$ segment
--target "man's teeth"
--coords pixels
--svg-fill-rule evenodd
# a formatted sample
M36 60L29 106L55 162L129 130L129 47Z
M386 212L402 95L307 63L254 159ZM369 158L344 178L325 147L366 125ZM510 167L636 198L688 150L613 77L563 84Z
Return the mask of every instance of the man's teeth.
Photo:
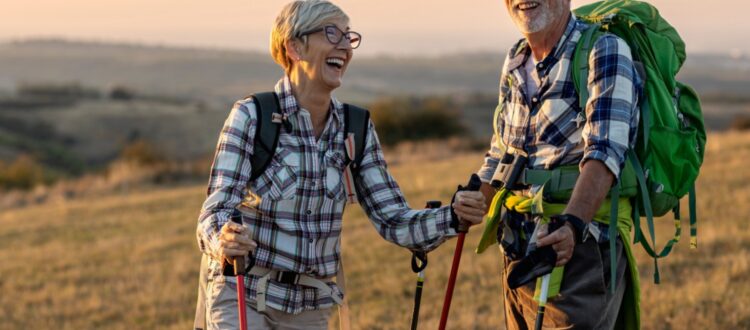
M334 65L340 68L343 67L344 63L344 60L337 58L329 58L326 60L327 64L329 64Z
M519 3L518 8L521 10L526 10L535 8L539 5L537 3L529 2L525 2L520 4Z

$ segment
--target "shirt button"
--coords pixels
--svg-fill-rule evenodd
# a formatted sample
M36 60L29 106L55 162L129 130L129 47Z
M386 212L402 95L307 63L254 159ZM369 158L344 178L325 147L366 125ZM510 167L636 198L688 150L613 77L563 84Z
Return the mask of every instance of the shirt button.
M317 183L316 182L312 182L312 187L316 187Z
M533 103L537 103L539 101L537 97L533 97L532 100Z
M544 64L540 62L540 63L537 64L537 68L539 69L543 69L544 68Z
M310 242L312 244L314 241L311 237L309 240L309 244Z
M312 213L312 211L311 210L307 210L306 213L307 215L311 215Z

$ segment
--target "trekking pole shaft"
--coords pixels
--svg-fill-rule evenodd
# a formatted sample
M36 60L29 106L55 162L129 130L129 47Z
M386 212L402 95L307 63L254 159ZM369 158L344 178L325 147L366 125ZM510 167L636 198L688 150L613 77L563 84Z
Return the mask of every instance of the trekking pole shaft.
M411 326L411 330L415 330L417 329L419 313L422 293L424 281L424 271L420 271L418 277L416 286L414 306Z
M457 276L458 268L460 261L466 233L461 231L458 235L455 252L454 251L453 263L452 265L442 310L439 328L441 330L445 330L449 313L450 307L452 301L452 297Z
M247 329L247 325L246 304L245 296L244 275L239 275L236 277L237 281L238 307L240 327L243 330Z
M244 256L237 256L233 258L232 263L237 284L236 285L239 321L240 329L245 330L247 329L247 318L246 307L244 275L246 268ZM236 209L230 218L230 221L242 225L242 214Z
M454 288L456 280L465 238L471 224L459 220L457 231L458 235L450 275L443 306L439 328L441 330L445 330L449 313ZM472 175L466 188L459 186L458 191L464 190L471 191L479 191L482 183L477 173Z
M537 317L535 323L535 330L541 330L542 328L544 315L546 304L549 286L550 279L551 275L547 274L542 277L542 281L541 290L539 298L539 304L537 313Z
M244 257L238 256L240 257L235 257L233 261L234 265L235 274L237 282L237 290L238 312L239 315L240 329L247 329L246 301L245 294L244 277L245 266L245 262Z

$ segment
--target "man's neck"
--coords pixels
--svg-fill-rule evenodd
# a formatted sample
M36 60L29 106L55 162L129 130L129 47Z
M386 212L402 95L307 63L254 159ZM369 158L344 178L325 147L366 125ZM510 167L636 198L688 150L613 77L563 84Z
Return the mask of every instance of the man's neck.
M568 22L572 18L569 16L564 19L561 19L554 22L549 26L541 31L525 35L527 41L532 51L532 55L536 61L541 61L549 55L561 38L566 30Z

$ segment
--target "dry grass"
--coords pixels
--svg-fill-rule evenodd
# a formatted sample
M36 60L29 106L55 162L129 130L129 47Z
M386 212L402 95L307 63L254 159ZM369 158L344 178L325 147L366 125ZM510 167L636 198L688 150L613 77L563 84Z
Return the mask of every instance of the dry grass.
M111 195L71 201L58 201L2 212L0 221L0 329L42 328L79 329L103 328L114 329L184 329L191 328L197 278L198 254L194 238L195 221L203 196L203 186L159 189L122 195ZM686 238L668 259L661 262L663 285L651 284L651 261L642 253L638 254L643 286L643 324L645 329L722 328L749 328L750 324L750 226L746 217L750 212L750 172L746 163L750 156L750 133L729 133L711 136L705 165L698 184L700 215L699 250L689 251ZM409 266L410 253L381 240L358 208L352 206L346 215L343 245L354 325L356 329L406 329L410 320L415 277ZM471 253L481 231L476 229L469 234L448 325L454 329L503 329L499 255L492 250L480 256ZM414 207L421 207L426 199L440 199L447 202L456 184L464 182L481 161L481 153L452 156L448 158L424 157L419 167L412 157L391 169ZM455 241L450 241L430 254L419 328L436 329ZM662 243L667 238L671 221L664 221L659 232Z

